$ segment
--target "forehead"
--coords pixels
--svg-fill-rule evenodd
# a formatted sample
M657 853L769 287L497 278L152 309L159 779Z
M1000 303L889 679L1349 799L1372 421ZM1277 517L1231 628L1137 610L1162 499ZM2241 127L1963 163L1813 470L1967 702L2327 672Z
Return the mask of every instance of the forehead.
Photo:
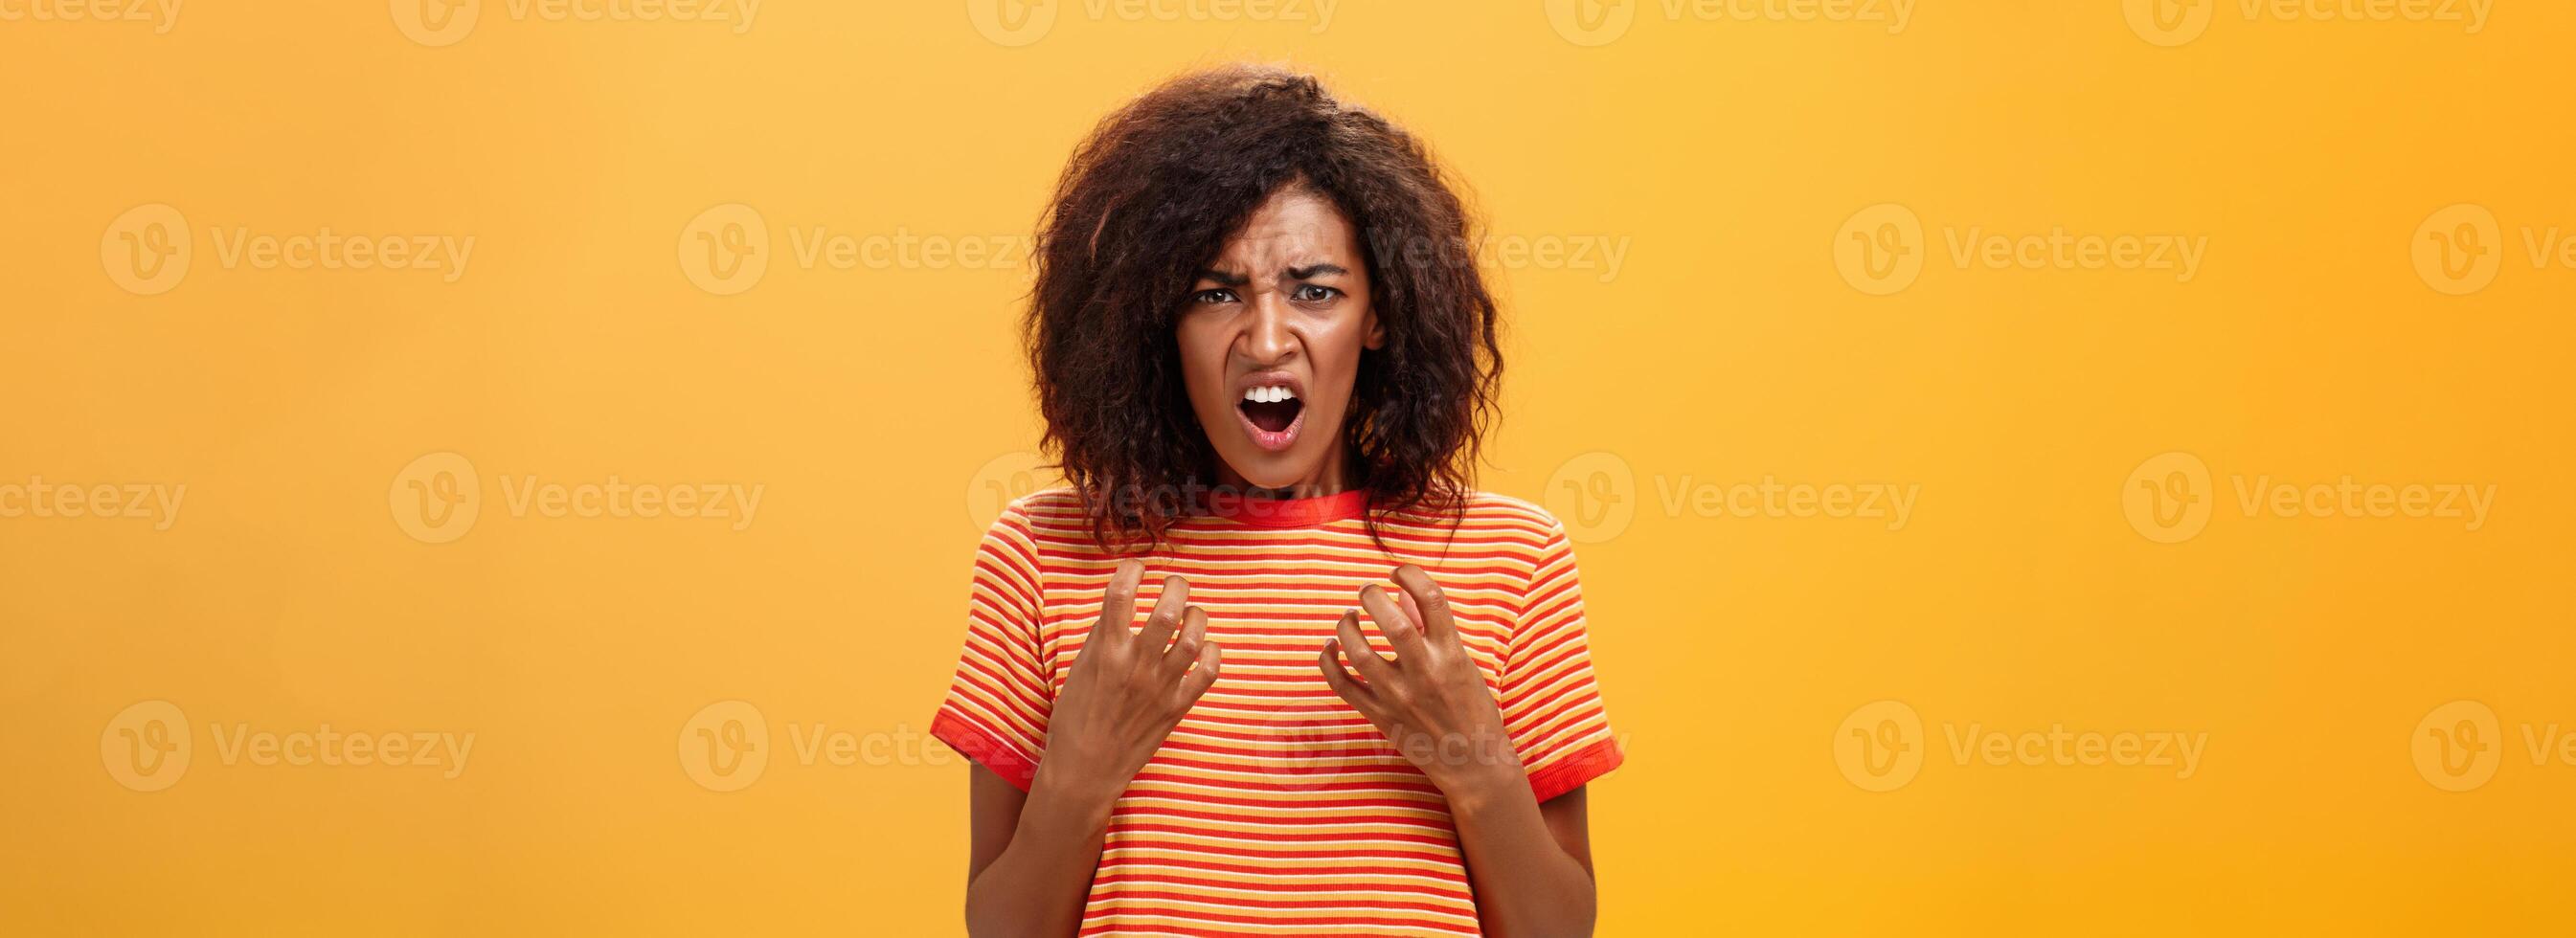
M1241 231L1223 245L1217 259L1222 267L1260 269L1329 260L1346 261L1357 255L1357 231L1348 219L1329 199L1301 189L1285 189L1271 195L1247 220Z

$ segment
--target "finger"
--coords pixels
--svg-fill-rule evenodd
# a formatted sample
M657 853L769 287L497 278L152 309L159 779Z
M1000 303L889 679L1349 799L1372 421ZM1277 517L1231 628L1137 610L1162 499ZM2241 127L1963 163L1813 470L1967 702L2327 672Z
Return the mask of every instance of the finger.
M1444 593L1426 572L1411 563L1396 568L1394 578L1410 601L1411 610L1428 638L1437 641L1454 642L1458 640L1453 614Z
M1208 618L1203 609L1196 606L1188 606L1183 613L1183 625L1177 638L1163 655L1164 666L1176 674L1183 672L1195 661L1205 640Z
M1189 593L1188 583L1184 578L1176 575L1165 577L1151 614L1138 636L1141 647L1153 654L1163 653L1180 623Z
M1086 645L1103 641L1122 641L1131 635L1130 629L1134 616L1134 602L1144 569L1142 562L1131 559L1119 562L1104 588L1101 616L1086 639Z
M1198 649L1194 665L1181 682L1179 690L1180 699L1185 707L1195 703L1212 685L1217 679L1221 671L1222 650L1219 642L1209 641Z
M1374 722L1377 702L1373 691L1348 672L1340 659L1340 643L1335 639L1327 639L1318 658L1318 664L1327 682L1339 696Z
M1360 591L1361 603L1377 626L1380 633L1386 637L1399 663L1417 659L1424 648L1423 633L1419 625L1400 608L1389 591L1375 584L1369 584Z
M1381 684L1393 679L1393 665L1381 656L1368 644L1359 627L1359 613L1354 609L1345 612L1337 624L1336 631L1341 652L1357 670L1361 679L1372 684Z

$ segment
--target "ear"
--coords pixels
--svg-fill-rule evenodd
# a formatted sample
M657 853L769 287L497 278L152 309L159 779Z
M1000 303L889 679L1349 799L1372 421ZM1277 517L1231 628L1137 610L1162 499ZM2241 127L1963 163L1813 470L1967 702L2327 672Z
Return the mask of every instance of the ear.
M1383 347L1385 336L1383 325L1372 309L1367 318L1367 330L1363 345L1364 349L1371 350L1378 350Z

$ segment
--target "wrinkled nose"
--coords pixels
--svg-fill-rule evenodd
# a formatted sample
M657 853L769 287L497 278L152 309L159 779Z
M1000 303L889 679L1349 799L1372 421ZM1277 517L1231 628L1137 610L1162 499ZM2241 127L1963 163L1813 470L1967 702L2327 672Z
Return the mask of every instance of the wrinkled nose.
M1255 299L1243 338L1243 354L1257 366L1267 367L1282 364L1297 353L1298 341L1289 324L1289 313L1278 293L1269 293Z

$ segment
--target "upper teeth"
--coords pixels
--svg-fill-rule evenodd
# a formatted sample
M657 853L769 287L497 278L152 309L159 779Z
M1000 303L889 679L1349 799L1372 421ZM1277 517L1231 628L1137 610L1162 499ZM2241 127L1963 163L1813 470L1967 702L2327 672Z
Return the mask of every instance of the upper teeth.
M1295 398L1295 394L1287 387L1282 385L1247 388L1242 398L1247 401L1267 403L1281 402Z

